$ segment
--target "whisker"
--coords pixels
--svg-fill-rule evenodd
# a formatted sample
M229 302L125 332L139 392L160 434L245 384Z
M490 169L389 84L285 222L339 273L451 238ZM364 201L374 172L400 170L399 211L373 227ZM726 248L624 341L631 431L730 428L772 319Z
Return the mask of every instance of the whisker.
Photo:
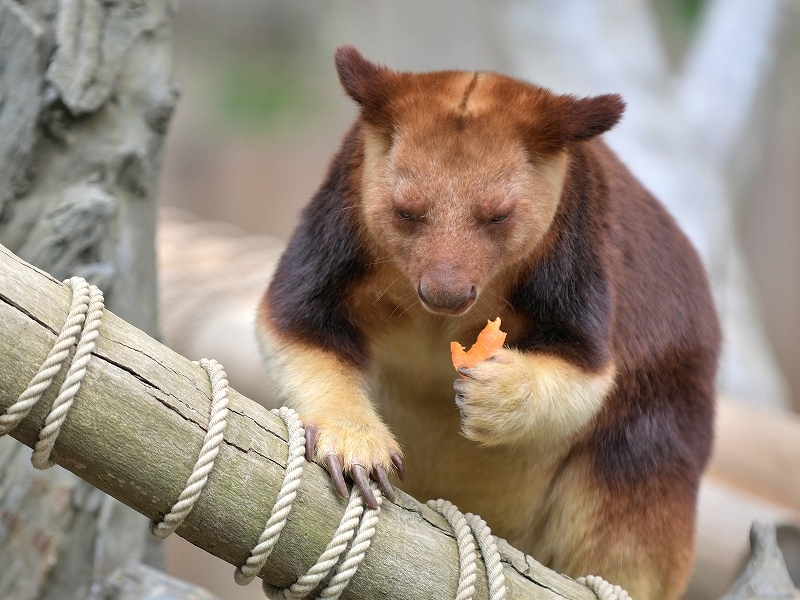
M506 303L512 311L516 314L516 311L513 305L503 296L496 292L490 288L486 287L485 290L487 292L499 299L500 299Z
M366 266L371 266L375 265L388 263L393 262L400 262L399 260L395 259L386 258L384 259L380 259L370 263L367 263Z
M347 206L343 207L330 212L326 215L329 216L334 215L340 212L353 209L358 207L355 205L351 206Z
M487 299L481 297L480 296L476 302L476 308L478 305L479 307L478 302L482 302L485 307L489 310L490 314L496 314L494 311L495 307L491 304L489 302Z
M399 280L402 276L403 275L399 276L392 282L386 288L372 303L373 306L387 291L388 291L391 286Z
M414 302L399 315L398 314L398 318L400 318L407 312L412 308L416 307L418 303Z
M482 303L491 311L492 307L493 308L491 304L483 297L479 296L476 302L476 307L478 304L478 302Z
M406 296L397 306L392 312L390 315L390 320L394 315L394 313L400 308L410 299L414 296L416 296L416 292L412 292L412 293Z

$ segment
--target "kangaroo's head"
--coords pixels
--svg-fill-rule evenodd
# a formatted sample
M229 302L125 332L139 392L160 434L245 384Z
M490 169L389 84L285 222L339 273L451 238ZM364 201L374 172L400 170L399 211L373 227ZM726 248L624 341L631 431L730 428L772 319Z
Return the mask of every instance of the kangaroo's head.
M625 107L619 95L578 98L560 95L498 74L451 71L415 74L394 71L366 60L354 47L344 46L334 55L340 80L348 95L360 105L364 152L360 206L367 234L380 257L396 266L416 292L426 310L459 316L469 310L482 291L532 256L545 237L557 211L569 165L569 146L603 133L617 123Z

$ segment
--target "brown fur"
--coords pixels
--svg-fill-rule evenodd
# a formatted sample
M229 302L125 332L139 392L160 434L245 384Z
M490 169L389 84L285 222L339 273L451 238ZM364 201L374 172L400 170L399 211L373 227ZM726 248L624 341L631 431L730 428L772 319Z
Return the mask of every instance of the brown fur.
M670 217L597 136L616 124L625 106L617 95L577 99L491 73L399 73L366 61L354 48L337 50L337 69L346 92L363 107L283 256L259 311L258 328L262 350L279 394L320 430L316 460L335 453L348 473L353 464L391 469L391 454L404 451L407 479L401 487L421 500L442 497L484 517L495 532L550 567L573 576L595 573L626 588L638 600L678 598L691 566L697 485L710 451L719 332L706 277L696 253ZM467 379L458 379L449 362L448 342L471 343L487 319L500 315L508 335L506 348L474 368ZM454 378L459 408L453 404Z

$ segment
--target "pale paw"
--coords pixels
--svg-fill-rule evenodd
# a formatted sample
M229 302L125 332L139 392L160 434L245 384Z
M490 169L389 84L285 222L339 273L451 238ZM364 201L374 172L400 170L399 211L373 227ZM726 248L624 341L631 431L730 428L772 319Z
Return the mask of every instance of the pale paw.
M490 358L477 364L473 368L460 367L459 372L464 377L454 382L455 400L461 414L462 424L461 433L469 439L487 445L496 445L519 439L530 426L532 418L531 403L532 391L528 375L520 363L519 355L515 350L501 349Z
M344 476L349 477L358 487L366 503L373 508L377 508L378 504L370 486L370 478L377 482L383 494L391 500L395 499L394 491L387 476L392 470L396 470L400 479L404 481L405 473L401 458L402 454L399 446L391 433L383 423L369 423L344 417L314 414L302 417L306 431L306 458L322 465L329 473L338 493L345 498L349 495Z

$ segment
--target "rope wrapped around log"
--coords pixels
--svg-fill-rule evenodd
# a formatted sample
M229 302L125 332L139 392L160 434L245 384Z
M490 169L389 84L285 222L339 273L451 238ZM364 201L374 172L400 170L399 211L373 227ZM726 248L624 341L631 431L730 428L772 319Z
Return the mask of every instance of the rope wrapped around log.
M206 436L212 394L206 371L108 312L103 315L103 328L81 388L51 455L53 460L156 522L162 519L181 492ZM280 418L230 389L228 426L215 468L195 506L176 532L185 539L234 565L243 565L263 530L264 518L273 506L285 472L287 430ZM455 598L458 579L458 550L449 526L440 515L401 493L393 504L386 499L372 548L341 598ZM0 246L0 381L0 413L13 404L45 360L68 313L71 291ZM286 587L307 571L333 537L348 503L337 495L323 468L306 462L293 516L260 576L273 586ZM594 600L594 593L575 582L552 572L500 541L500 554L510 598L564 598ZM60 372L43 398L10 434L32 448L65 373ZM477 569L476 598L487 597L488 590L483 569Z

